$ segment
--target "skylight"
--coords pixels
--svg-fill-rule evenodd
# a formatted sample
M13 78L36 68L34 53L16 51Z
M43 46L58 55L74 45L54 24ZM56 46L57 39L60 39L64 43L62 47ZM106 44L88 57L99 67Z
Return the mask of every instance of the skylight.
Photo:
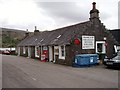
M57 38L57 39L61 37L61 36L60 34Z
M41 39L41 41L39 42L41 42L45 39Z
M37 41L37 38L34 40Z

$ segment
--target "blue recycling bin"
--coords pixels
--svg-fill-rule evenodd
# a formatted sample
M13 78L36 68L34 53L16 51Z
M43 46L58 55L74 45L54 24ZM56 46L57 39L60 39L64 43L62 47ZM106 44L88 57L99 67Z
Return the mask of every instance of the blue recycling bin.
M81 55L76 55L75 59L75 63L78 65L89 65L89 56L85 54Z
M88 66L97 64L98 62L97 57L99 56L96 54L78 54L80 55L76 55L75 58L74 62L73 63L74 68L75 67Z

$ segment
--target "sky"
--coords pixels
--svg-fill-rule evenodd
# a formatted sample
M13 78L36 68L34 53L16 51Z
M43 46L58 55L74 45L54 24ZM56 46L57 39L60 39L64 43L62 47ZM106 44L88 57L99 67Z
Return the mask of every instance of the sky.
M118 7L118 27L120 30L120 2L119 0Z
M32 32L34 31L34 26L37 26L37 29L41 31L50 30L54 30L54 29L63 27L75 24L82 22L88 21L90 16L89 13L92 8L92 2L96 2L96 6L100 13L100 19L107 29L117 29L118 27L118 3L120 0L0 0L0 27L16 29L22 30L26 30L27 29Z

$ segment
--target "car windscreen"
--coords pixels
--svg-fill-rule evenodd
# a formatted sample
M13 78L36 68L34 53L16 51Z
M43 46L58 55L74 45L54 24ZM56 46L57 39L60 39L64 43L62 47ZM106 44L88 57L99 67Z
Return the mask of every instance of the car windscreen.
M120 56L120 51L116 54Z
M116 57L114 57L114 59L119 60L120 60L120 52L118 52Z

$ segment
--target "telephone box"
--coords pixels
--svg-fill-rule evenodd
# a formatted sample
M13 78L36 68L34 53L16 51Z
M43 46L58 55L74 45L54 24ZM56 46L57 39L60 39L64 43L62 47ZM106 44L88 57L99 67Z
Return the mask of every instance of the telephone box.
M47 46L44 46L42 51L41 58L42 63L43 62L48 61L48 50Z

